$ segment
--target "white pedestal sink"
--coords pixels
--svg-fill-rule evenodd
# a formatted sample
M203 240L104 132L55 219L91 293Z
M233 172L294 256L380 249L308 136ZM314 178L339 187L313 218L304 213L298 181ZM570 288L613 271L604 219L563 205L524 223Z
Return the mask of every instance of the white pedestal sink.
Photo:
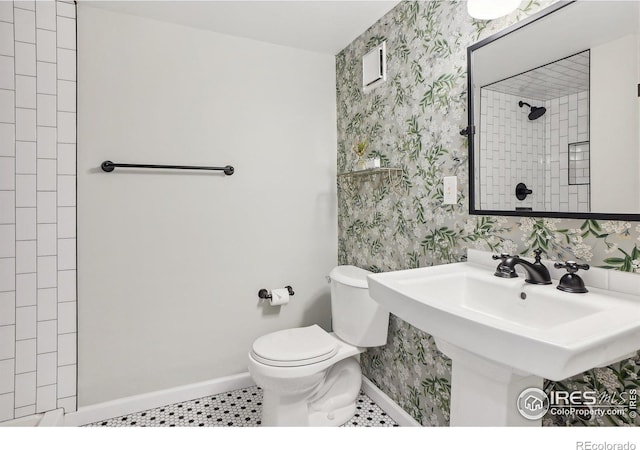
M541 388L543 379L562 380L595 367L605 366L629 356L640 348L640 290L628 293L594 287L587 282L589 293L573 294L556 290L557 280L551 285L531 285L524 282L524 277L506 279L493 276L497 262L492 263L488 253L477 260L489 261L488 266L469 262L369 275L368 279L370 296L393 314L433 336L440 351L452 359L451 425L474 426L539 426L541 421L526 419L517 409L518 398L524 389L534 387ZM558 279L559 272L551 270L552 276ZM602 271L606 280L607 270L593 269Z
M452 360L452 382L450 413L450 426L540 426L541 419L533 420L527 419L519 413L516 407L519 395L527 388L535 387L542 390L543 378L521 372L507 366L490 361L436 338L436 343L439 349Z

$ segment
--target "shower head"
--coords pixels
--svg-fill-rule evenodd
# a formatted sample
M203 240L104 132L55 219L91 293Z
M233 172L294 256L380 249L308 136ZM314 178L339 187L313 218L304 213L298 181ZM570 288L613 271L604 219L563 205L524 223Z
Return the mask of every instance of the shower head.
M546 112L546 108L544 107L540 107L532 106L529 104L525 102L521 101L520 100L518 104L521 108L525 105L529 107L530 108L530 112L528 115L528 119L531 120L535 120L539 118L545 114Z

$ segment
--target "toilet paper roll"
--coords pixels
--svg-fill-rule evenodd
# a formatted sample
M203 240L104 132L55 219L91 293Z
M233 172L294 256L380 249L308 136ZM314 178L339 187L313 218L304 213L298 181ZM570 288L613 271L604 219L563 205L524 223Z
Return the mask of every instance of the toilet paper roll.
M270 305L276 306L281 305L287 304L289 301L289 291L285 288L279 288L273 289L271 291L272 298L270 300Z

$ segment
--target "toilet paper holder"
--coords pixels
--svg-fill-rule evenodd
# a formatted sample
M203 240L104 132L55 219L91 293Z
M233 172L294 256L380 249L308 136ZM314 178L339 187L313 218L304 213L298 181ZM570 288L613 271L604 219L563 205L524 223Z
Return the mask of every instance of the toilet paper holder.
M266 289L260 289L258 293L258 297L262 299L270 299L272 298L272 294ZM292 296L294 295L294 292L291 286L285 286L285 287L288 291L289 295Z

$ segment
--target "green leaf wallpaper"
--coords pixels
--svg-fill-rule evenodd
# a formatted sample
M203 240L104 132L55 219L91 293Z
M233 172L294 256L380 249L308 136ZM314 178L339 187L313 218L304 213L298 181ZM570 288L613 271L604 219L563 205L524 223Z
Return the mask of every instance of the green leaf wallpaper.
M352 149L355 143L364 140L369 141L369 154L380 158L383 166L403 168L405 174L397 181L363 179L354 190L339 189L339 263L356 265L374 271L398 270L460 261L465 258L467 248L531 255L532 249L542 249L545 258L557 260L573 259L609 269L640 273L640 224L610 221L472 216L468 214L467 190L468 182L466 141L458 132L466 126L466 47L553 3L549 1L523 1L519 10L507 17L492 21L475 21L468 16L465 1L402 2L337 55L338 172L353 170L357 158ZM433 338L392 315L387 346L368 350L362 357L363 373L423 425L448 426L451 362L438 351ZM640 356L605 368L596 369L561 382L545 382L546 389L600 389L614 397L639 384ZM382 40L387 40L387 82L365 94L361 86L361 56ZM574 417L546 416L543 425L640 425L640 421L623 415L611 419L596 416ZM442 178L454 175L458 177L459 201L457 205L442 205Z

